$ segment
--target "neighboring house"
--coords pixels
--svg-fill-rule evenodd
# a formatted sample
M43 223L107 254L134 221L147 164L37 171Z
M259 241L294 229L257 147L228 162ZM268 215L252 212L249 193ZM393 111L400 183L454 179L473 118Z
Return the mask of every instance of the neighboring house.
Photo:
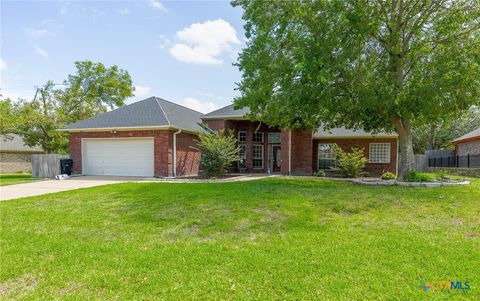
M3 173L28 172L31 172L32 168L31 163L31 154L40 154L44 152L40 146L32 147L26 146L21 136L10 134L7 137L3 136L0 137L0 172Z
M480 155L480 128L477 129L462 136L452 141L455 146L456 154L459 156L476 155Z
M70 132L70 153L74 163L74 173L89 175L156 176L178 176L197 175L199 168L198 160L201 154L196 146L195 132L202 129L200 122L215 130L224 128L232 130L238 139L241 160L236 167L237 172L268 172L298 175L311 175L318 169L335 168L336 158L332 147L334 143L348 151L353 147L364 148L365 156L370 159L365 169L375 175L387 171L396 172L397 162L397 136L393 134L381 133L374 135L358 130L334 129L328 132L321 130L301 129L287 130L269 126L263 123L250 121L245 117L249 109L236 110L230 105L204 115L198 112L156 97L152 97L100 115L96 117L69 125L61 130Z

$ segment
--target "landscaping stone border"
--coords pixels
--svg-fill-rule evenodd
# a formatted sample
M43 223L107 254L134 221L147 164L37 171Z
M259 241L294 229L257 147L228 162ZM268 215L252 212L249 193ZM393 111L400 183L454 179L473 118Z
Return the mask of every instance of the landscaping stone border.
M395 180L385 180L370 178L366 178L369 180L365 180L365 178L336 178L322 177L325 179L341 181L347 182L364 185L375 186L393 186L416 187L431 187L454 186L461 186L468 185L472 182L466 180L459 182L403 182Z

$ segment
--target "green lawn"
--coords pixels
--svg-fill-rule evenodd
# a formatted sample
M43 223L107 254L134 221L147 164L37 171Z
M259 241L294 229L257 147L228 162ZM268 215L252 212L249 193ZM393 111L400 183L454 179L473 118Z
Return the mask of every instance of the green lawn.
M0 203L1 222L0 291L2 299L116 299L120 300L185 299L250 299L389 300L480 300L480 179L468 187L427 188L389 187L369 187L318 179L301 179L271 178L253 182L205 184L127 183L67 192ZM471 289L467 291L447 290L424 292L418 288L420 276L427 281L470 281Z
M0 173L0 186L12 185L17 184L29 182L33 180L32 175L28 173Z

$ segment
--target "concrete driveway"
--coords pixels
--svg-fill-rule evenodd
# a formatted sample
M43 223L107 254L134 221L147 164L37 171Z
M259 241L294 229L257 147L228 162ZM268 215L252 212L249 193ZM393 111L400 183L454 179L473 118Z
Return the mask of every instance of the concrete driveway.
M0 201L8 200L25 197L34 196L64 191L98 186L124 182L138 182L146 179L143 178L135 177L115 177L84 176L80 177L74 177L64 180L55 180L35 181L27 183L5 186L0 186Z

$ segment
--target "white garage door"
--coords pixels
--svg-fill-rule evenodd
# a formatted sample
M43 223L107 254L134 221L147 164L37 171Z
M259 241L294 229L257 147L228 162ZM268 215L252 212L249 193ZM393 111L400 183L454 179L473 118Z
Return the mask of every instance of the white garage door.
M83 139L83 174L88 175L102 175L125 176L154 176L154 147L153 138L142 138L140 139Z

